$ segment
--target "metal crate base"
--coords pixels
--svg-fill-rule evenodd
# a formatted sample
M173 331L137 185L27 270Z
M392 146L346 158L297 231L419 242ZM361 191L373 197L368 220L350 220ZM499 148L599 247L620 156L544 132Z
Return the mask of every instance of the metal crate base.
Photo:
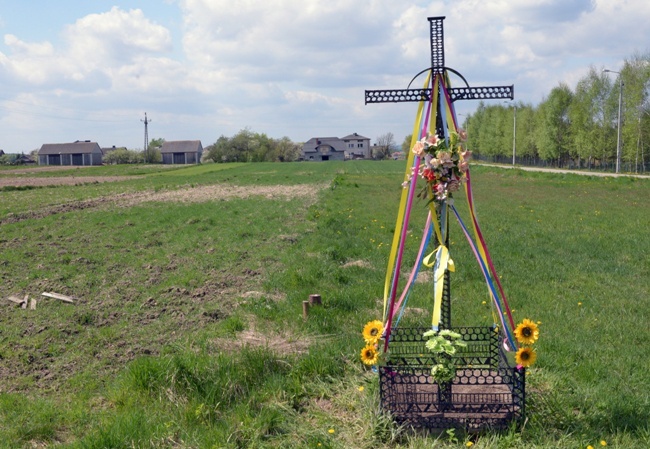
M498 346L499 336L492 328L452 328L461 334L468 347L464 348L452 357L457 368L455 380L447 384L440 385L434 381L430 373L431 368L436 362L434 355L428 352L424 345L426 341L422 335L427 329L412 328L392 330L390 348L386 363L379 367L381 401L383 409L389 412L397 423L420 428L439 429L457 428L473 431L485 428L506 428L514 421L522 420L524 413L524 372L508 364L505 354Z

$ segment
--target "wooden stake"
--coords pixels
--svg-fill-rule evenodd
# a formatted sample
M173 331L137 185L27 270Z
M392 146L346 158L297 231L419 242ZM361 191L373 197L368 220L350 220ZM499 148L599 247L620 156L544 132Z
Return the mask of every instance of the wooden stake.
M43 296L60 300L69 303L74 303L74 302L72 298L68 296L56 293L50 292L43 292L42 295Z
M317 294L313 294L309 296L309 304L313 306L318 306L322 305L322 302L321 295Z
M31 298L30 303L30 310L35 310L36 308L36 300L35 298Z
M307 321L309 309L309 301L303 301L302 303L303 315L303 319Z
M22 305L24 301L21 299L15 296L12 295L7 298L7 299L12 302L16 303L18 306L22 306Z

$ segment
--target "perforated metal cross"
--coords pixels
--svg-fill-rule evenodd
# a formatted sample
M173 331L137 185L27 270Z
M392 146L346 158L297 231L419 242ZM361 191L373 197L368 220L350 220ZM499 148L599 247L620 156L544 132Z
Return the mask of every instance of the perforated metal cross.
M443 21L445 16L428 18L430 25L431 59L431 67L419 72L411 81L410 85L418 76L427 71L431 70L433 75L449 71L457 75L462 79L466 86L462 87L449 88L448 92L452 101L461 100L506 99L514 99L514 86L500 86L470 87L467 81L460 73L453 69L445 66ZM387 103L428 101L431 96L431 89L408 89L382 90L365 90L365 103Z

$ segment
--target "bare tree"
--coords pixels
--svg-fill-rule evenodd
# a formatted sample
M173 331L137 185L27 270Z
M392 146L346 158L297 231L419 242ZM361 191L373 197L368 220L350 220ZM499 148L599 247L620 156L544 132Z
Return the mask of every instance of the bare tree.
M391 153L396 150L396 146L393 133L389 132L378 137L377 137L375 145L372 148L372 157L377 160L386 159L390 157Z

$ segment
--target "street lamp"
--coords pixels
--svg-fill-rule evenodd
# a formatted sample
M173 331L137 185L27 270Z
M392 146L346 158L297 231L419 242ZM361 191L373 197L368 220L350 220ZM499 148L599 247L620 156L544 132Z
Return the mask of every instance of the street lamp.
M513 107L513 145L512 160L512 164L514 167L516 160L516 115L517 107L515 103L512 103Z
M641 129L642 119L643 115L646 114L650 115L650 113L641 106L639 106L638 111L639 111L638 124L639 130L638 128L639 133L638 135L637 146L635 162L635 173L639 173L638 172L639 146L641 146L641 151L642 171L645 171L645 163L643 147L642 136L642 127Z
M620 72L615 71L607 69L603 69L603 73L614 73L619 75L619 89L618 112L618 121L617 140L616 163L616 173L620 173L621 157L621 124L622 114L621 116L622 108L622 103L623 81Z
M462 123L467 125L466 127L465 125L465 130L469 135L469 128L468 116L465 114L459 113L457 114L459 117L463 117L465 118L463 122L465 123Z

